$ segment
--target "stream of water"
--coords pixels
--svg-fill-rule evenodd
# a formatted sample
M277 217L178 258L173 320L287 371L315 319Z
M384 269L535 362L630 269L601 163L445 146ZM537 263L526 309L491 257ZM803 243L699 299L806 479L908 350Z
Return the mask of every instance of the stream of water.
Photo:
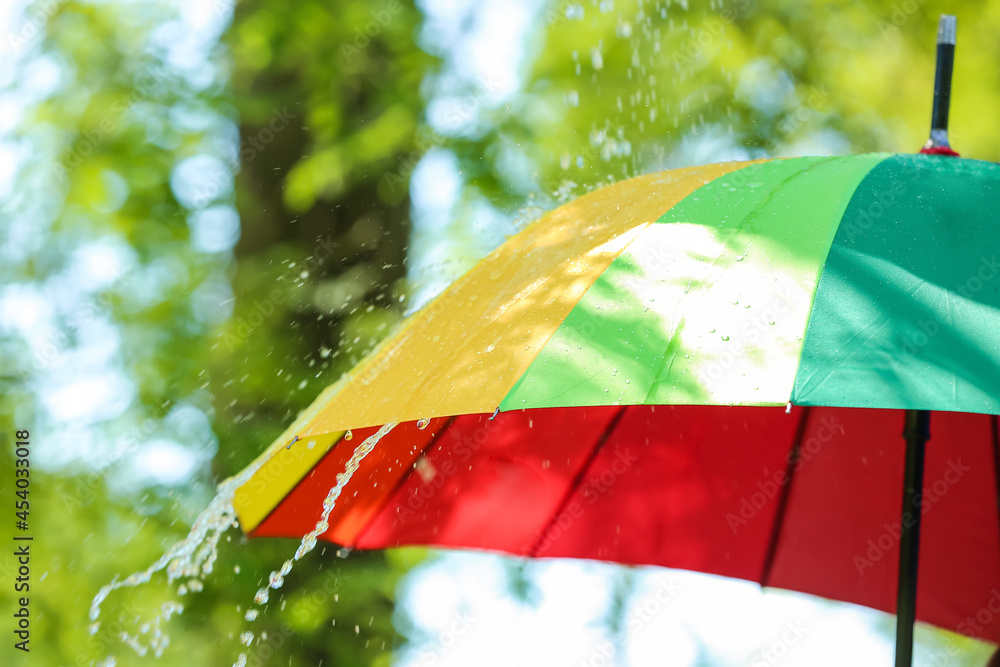
M89 615L91 621L90 634L95 634L100 630L101 605L113 591L123 588L133 588L149 582L156 573L165 570L169 584L185 579L178 587L179 594L201 591L206 576L212 573L218 554L218 544L225 531L239 526L234 505L235 492L252 478L265 461L261 459L220 485L216 495L195 521L188 535L174 545L161 557L146 569L122 579L116 578L100 589L91 604ZM397 425L391 421L358 445L323 502L322 513L313 530L303 537L292 558L270 574L267 583L254 595L254 603L262 608L269 601L269 591L280 589L295 563L315 548L319 537L329 528L328 520L337 500L365 457L371 452L380 440ZM154 619L141 625L137 633L121 632L118 639L144 657L150 650L159 658L170 643L169 637L162 627L172 616L183 612L183 605L173 601L164 603ZM251 646L255 637L251 630L240 634L240 642L245 646ZM260 609L250 608L243 617L248 623L259 617ZM241 652L233 667L243 667L247 661L247 652ZM108 656L101 665L115 665L114 656Z

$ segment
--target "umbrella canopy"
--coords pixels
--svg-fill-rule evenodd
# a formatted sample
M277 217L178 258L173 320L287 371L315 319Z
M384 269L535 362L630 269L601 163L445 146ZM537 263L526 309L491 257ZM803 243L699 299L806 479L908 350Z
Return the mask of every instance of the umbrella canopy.
M546 215L503 245L413 317L352 372L322 394L259 460L260 468L234 496L243 529L254 536L302 536L315 528L326 495L358 444L386 423L399 422L364 459L331 514L323 539L352 547L379 548L418 544L487 549L528 556L577 557L682 568L736 577L891 611L895 609L905 445L901 435L903 410L936 410L926 460L917 618L972 636L1000 639L1000 434L1000 257L1000 167L990 163L938 156L883 154L717 164L638 177L595 191Z

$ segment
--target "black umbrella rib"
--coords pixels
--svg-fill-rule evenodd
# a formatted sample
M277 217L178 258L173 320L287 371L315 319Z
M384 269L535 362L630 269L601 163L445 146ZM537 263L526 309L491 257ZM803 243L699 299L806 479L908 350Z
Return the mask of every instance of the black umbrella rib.
M529 551L523 555L527 557L535 557L544 537L555 523L566 508L597 456L615 429L629 406L621 407L610 420L599 437L586 459L575 475L566 492L542 529L537 535Z
M780 539L788 504L788 500L795 473L798 467L801 445L805 434L811 407L802 407L802 413L787 461L785 482L780 488L776 512L769 539L761 574L760 583L762 587L769 585L777 549Z

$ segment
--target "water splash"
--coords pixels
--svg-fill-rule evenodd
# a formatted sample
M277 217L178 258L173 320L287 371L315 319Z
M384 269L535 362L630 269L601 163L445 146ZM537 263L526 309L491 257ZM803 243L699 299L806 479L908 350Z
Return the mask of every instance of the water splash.
M356 472L361 462L374 448L380 440L396 426L396 422L391 422L384 425L374 434L358 445L345 465L344 472L337 475L335 484L324 499L322 513L313 530L304 536L292 559L285 561L279 570L271 572L268 578L268 585L258 590L254 598L255 605L265 605L269 599L269 589L277 590L283 586L285 578L292 570L295 563L315 548L319 537L329 529L328 520L344 488ZM247 631L241 634L240 641L245 646L250 646L254 637L253 632ZM240 653L233 667L242 667L246 664L248 657L246 653ZM260 610L250 609L246 612L245 619L251 621L258 617Z
M189 579L180 587L185 592L202 590L201 581L213 571L218 554L218 544L223 534L231 528L238 526L234 504L235 492L253 477L266 460L261 458L242 472L219 485L216 496L196 519L187 537L173 545L164 555L145 570L134 573L122 580L116 578L100 589L93 599L89 612L91 635L96 634L100 629L101 605L113 591L123 588L134 588L150 582L155 573L165 570L170 585L179 579ZM152 634L148 644L143 644L138 636L123 631L117 638L143 656L151 649L158 658L169 644L169 637L161 629L161 624L169 620L172 615L183 611L183 606L173 602L166 602L151 623L143 626L147 631L139 634Z

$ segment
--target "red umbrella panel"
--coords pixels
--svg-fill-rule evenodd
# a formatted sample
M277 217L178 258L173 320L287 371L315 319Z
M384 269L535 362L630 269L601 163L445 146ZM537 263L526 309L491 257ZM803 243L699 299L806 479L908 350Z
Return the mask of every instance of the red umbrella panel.
M572 557L709 572L864 605L892 613L896 604L903 470L906 443L900 435L904 411L854 408L805 407L794 408L638 405L529 410L434 419L422 430L415 421L401 424L386 435L362 463L329 520L331 528L322 538L347 546L372 549L419 545L482 549L533 557ZM970 636L993 641L1000 639L1000 514L998 510L1000 467L997 416L936 412L926 458L917 619ZM329 485L351 454L350 443L342 443L321 460L253 531L252 535L300 537L316 526ZM377 431L371 427L352 434L357 442Z

